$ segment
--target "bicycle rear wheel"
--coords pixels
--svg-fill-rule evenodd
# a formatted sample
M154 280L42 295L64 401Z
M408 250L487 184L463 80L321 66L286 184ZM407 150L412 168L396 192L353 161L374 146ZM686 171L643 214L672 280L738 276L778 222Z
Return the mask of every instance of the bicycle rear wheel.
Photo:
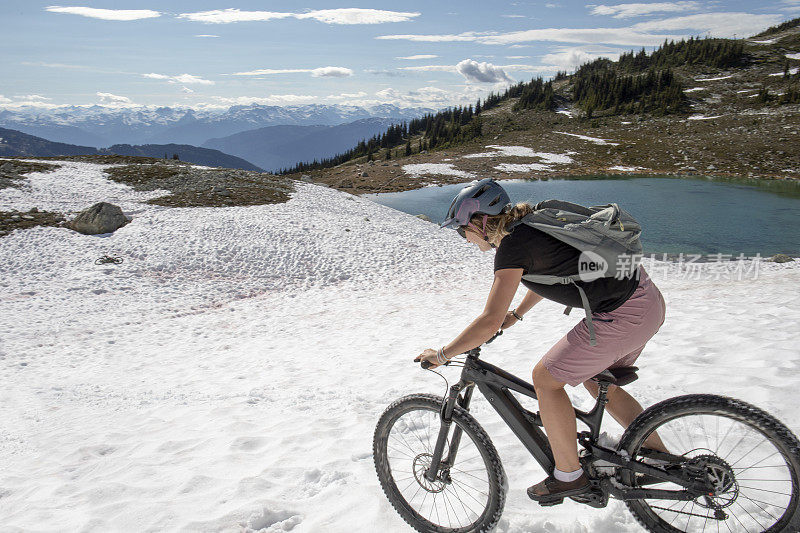
M441 425L439 413L443 403L442 397L426 394L417 394L404 397L391 404L380 417L375 431L373 446L375 467L382 487L389 501L406 522L418 531L442 533L463 533L475 531L489 531L499 520L505 500L506 478L498 455L487 434L467 411L458 407L454 410L451 428L443 454L443 459L448 457L453 430L457 427L463 432L453 465L444 465L433 482L423 476L429 466Z
M790 430L769 414L747 403L731 398L709 395L687 395L664 401L649 408L637 417L623 435L618 448L641 460L643 444L656 431L671 454L683 456L687 459L678 465L666 466L688 472L714 487L713 493L690 501L662 500L631 500L626 503L639 522L650 531L656 533L697 533L722 531L730 533L781 532L800 532L800 512L798 508L798 482L800 478L800 443ZM628 470L620 470L621 481L630 486L639 486L643 478ZM648 488L667 490L682 490L680 486L667 482L654 482L651 477Z

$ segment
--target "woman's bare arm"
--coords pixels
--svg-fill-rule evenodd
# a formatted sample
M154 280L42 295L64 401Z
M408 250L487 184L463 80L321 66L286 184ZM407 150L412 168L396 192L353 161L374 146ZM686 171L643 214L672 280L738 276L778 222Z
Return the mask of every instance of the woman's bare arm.
M516 307L516 311L520 316L524 316L533 306L544 298L533 291L529 289L518 306Z
M499 330L519 285L523 270L519 269L503 269L496 271L494 281L488 298L483 313L479 316L460 334L450 343L444 347L445 354L451 357L481 345Z

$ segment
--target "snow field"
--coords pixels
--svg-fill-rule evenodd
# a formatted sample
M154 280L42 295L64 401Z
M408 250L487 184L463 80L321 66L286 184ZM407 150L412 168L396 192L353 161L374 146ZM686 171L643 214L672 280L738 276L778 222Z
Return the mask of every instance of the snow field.
M641 170L645 170L645 168L644 167L636 166L628 166L616 165L618 166L613 166L608 168L608 170L611 170L625 172L631 172Z
M424 348L446 344L482 311L492 280L491 254L482 254L451 231L347 194L310 184L296 184L297 191L286 204L253 207L168 209L130 201L123 209L135 219L110 236L84 236L59 227L16 231L0 242L0 432L0 521L7 530L162 531L408 531L381 492L372 463L372 433L380 413L394 399L413 392L443 393L444 381L411 362ZM797 432L800 422L793 400L797 386L800 267L794 264L762 264L756 280L703 280L688 276L679 265L657 261L645 266L667 300L667 320L639 358L640 379L628 388L645 406L678 394L708 392L734 395L769 410ZM630 533L642 531L621 502L602 510L571 503L543 510L526 498L525 489L545 475L483 398L475 398L472 411L497 446L510 481L508 498L498 532ZM580 312L564 316L560 305L544 300L521 322L484 350L483 357L526 379L538 359L580 319ZM81 180L68 168L53 173L69 199ZM126 261L119 266L95 266L93 260L109 250L119 252ZM592 404L584 390L567 388L579 408ZM111 182L95 186L98 201L117 188ZM622 433L609 416L605 428L612 440ZM719 264L694 265L697 276L712 272ZM74 210L95 202L75 195ZM457 379L457 368L442 371L451 383ZM20 204L39 200L17 197Z
M557 133L574 137L596 144L601 145L605 145L616 146L620 144L618 143L612 142L604 139L565 132L555 131L552 133Z
M406 174L413 175L433 174L434 175L447 175L461 177L473 177L474 174L456 169L453 164L445 163L420 163L418 164L413 164L403 165L401 168Z
M687 117L687 120L693 121L694 120L707 120L719 118L723 116L724 115L711 116L707 116L700 114L697 114Z

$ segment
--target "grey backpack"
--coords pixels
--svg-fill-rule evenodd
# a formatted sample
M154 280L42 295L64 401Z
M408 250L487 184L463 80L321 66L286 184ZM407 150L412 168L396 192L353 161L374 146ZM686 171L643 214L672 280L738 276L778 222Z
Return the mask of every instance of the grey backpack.
M542 231L581 251L578 274L564 277L552 275L527 274L522 278L534 283L550 285L559 284L572 284L577 286L586 315L586 320L592 346L596 346L596 339L589 302L583 289L576 281L591 281L604 277L635 277L641 261L642 247L640 240L641 226L634 218L615 203L589 207L558 200L546 200L535 205L533 212L508 226L509 231L521 222ZM567 307L563 313L569 314L573 307Z

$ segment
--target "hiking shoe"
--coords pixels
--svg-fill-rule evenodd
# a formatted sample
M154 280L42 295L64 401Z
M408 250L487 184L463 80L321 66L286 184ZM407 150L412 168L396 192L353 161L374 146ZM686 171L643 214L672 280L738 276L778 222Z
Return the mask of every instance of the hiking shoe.
M541 482L528 488L527 493L531 499L540 503L546 503L563 500L563 498L582 494L591 490L591 485L584 471L578 479L570 482L559 481L552 476L550 476Z

